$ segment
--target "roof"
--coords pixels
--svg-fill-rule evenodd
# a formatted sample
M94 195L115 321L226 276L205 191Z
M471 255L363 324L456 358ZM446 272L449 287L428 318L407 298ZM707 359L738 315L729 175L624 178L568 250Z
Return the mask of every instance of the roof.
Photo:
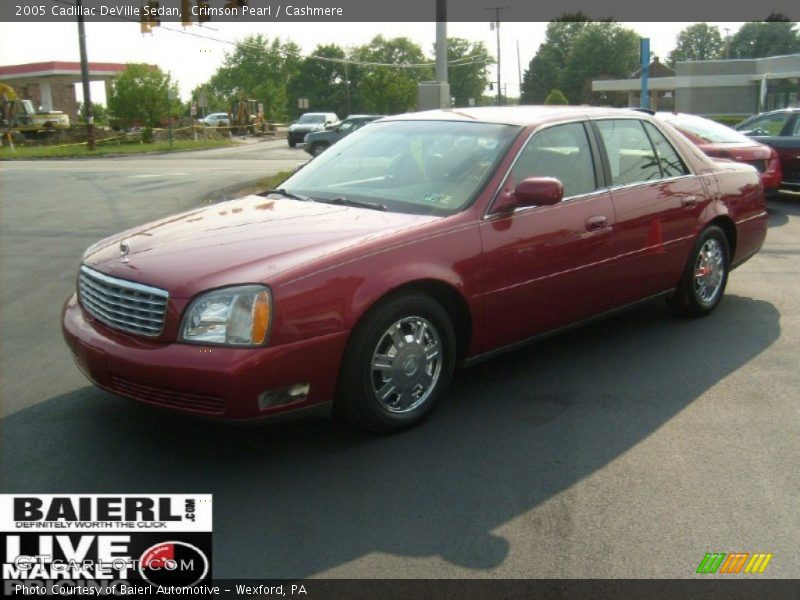
M0 79L12 79L68 75L73 76L80 76L81 72L80 62L58 61L45 62L0 66ZM99 77L105 76L110 77L119 73L125 69L126 64L120 63L89 62L89 68L90 76Z
M467 121L526 126L561 118L576 117L591 117L616 116L631 117L631 109L620 109L586 106L566 106L562 105L542 106L517 106L460 108L435 110L390 116L387 120L434 120Z

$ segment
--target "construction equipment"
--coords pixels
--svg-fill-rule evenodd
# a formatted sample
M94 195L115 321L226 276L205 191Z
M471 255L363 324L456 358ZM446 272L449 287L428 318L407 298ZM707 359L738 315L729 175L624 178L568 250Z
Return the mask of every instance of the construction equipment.
M31 100L27 99L20 99L12 87L0 82L0 101L2 101L2 112L0 116L0 129L4 132L21 132L25 134L33 134L61 129L68 129L70 125L69 116L61 111L36 111Z
M244 135L249 132L253 134L262 129L262 118L258 111L258 104L257 100L247 98L244 90L240 90L237 98L232 101L229 111L231 132L235 135Z

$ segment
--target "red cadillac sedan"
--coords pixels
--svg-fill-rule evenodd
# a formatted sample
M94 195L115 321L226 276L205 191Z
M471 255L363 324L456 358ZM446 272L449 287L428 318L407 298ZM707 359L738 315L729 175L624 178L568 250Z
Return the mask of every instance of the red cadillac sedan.
M673 129L652 116L634 111L580 107L506 107L434 111L386 118L352 134L302 168L274 190L172 216L104 239L85 251L78 273L77 290L63 305L63 333L79 367L97 386L128 398L181 411L228 418L253 418L332 402L334 414L375 431L400 430L420 422L436 407L456 368L648 298L664 295L675 309L691 317L709 314L721 301L729 273L759 250L768 231L763 188L755 168L729 161L715 162Z
M731 128L703 117L682 113L657 113L657 117L665 121L680 131L694 143L706 154L712 157L727 159L752 165L759 171L767 197L777 195L783 178L781 159L778 152L769 146L755 141Z

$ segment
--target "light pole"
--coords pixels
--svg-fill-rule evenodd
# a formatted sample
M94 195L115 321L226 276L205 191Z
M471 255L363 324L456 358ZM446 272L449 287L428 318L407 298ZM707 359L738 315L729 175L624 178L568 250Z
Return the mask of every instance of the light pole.
M495 11L495 21L493 22L496 31L497 47L497 105L502 105L501 77L501 62L500 39L500 11L509 9L509 6L496 6L485 9Z

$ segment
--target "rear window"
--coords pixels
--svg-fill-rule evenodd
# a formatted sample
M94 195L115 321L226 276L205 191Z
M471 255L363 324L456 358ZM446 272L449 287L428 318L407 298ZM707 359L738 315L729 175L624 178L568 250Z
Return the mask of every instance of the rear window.
M749 138L729 127L704 118L691 115L679 114L659 115L659 117L679 130L686 132L708 143L713 143L717 144L724 143L739 144L744 143L749 144L753 143Z

